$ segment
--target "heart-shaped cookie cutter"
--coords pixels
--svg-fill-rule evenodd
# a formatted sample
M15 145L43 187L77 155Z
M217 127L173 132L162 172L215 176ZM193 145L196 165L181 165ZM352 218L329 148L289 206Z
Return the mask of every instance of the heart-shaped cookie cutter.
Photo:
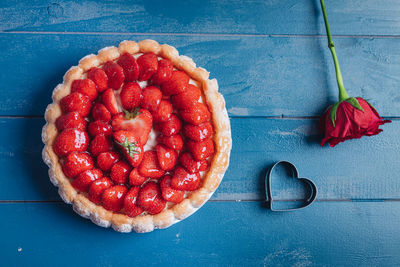
M267 199L265 200L269 203L269 207L271 211L292 211L302 209L308 206L316 199L317 193L317 188L315 184L310 180L306 178L300 178L298 174L298 171L295 165L288 161L278 161L272 166L265 179L265 188ZM274 209L273 204L274 201L272 196L271 187L271 181L272 173L276 166L280 165L280 164L288 166L292 172L292 177L304 182L310 186L311 193L310 194L309 198L305 200L304 204L302 206L294 208L282 209Z

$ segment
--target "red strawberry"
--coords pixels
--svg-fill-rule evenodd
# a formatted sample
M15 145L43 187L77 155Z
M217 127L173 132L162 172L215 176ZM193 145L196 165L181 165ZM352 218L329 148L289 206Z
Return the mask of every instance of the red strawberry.
M138 80L142 81L149 80L153 74L157 71L158 64L158 60L156 55L153 53L148 53L141 55L137 60L137 62L139 66L139 73Z
M56 154L61 157L66 155L73 151L82 152L86 150L88 146L89 140L88 134L85 132L70 128L65 130L58 135L53 144L53 149Z
M117 184L125 184L127 181L127 179L131 169L131 166L127 163L123 161L119 161L112 166L110 174L110 178Z
M81 152L71 152L64 160L62 170L67 177L73 178L79 174L87 170L93 169L94 165L94 163L92 157L87 153Z
M206 139L206 140L198 142L190 140L186 143L187 148L192 154L194 158L198 161L203 160L214 154L214 143L212 139Z
M81 131L85 131L86 129L87 121L77 112L70 112L66 114L59 117L56 121L56 126L57 128L60 132L66 129L73 128Z
M156 110L157 110L162 98L162 94L161 90L157 87L153 86L149 86L145 88L144 88L142 92L142 97L140 102L140 106L143 108L148 110L152 112Z
M161 133L166 136L170 136L178 134L181 129L182 125L181 121L175 114L171 114L171 115L168 121L160 123L156 125L157 129L160 130Z
M118 106L116 98L113 90L112 89L108 89L102 94L101 99L101 100L104 105L112 115L114 115L121 111L121 110Z
M72 112L75 111L79 113L82 117L86 117L90 112L91 108L91 102L88 96L82 94L77 92L75 92L62 98L60 101L60 105L63 112L64 113Z
M99 134L94 137L90 143L89 149L93 156L97 157L100 153L105 152L112 150L112 143L110 139L103 134Z
M210 120L211 115L206 105L202 103L197 103L197 104L188 109L184 110L181 110L179 113L183 120L189 123L196 125L198 125L202 123Z
M137 168L135 168L130 172L129 177L129 184L133 186L139 186L143 184L147 179L146 177L140 175L138 172Z
M94 101L97 97L98 93L96 89L96 85L92 80L88 79L82 79L80 80L74 80L71 85L71 93L76 92L80 93L89 97L90 101Z
M107 151L109 152L104 152L99 154L97 157L97 165L101 170L105 171L109 171L114 163L118 162L120 158L118 153L114 151Z
M126 215L132 217L134 217L140 215L143 211L143 209L137 205L137 197L139 193L140 189L140 187L139 187L133 186L135 187L131 187L131 188L125 196L124 205L124 210Z
M213 133L213 127L210 122L204 122L204 123L197 125L186 124L183 129L183 132L185 136L195 141L201 141L206 139L210 137Z
M197 161L194 159L193 158L191 154L187 152L185 152L179 156L179 161L181 164L188 172L193 174L194 173L202 171L206 171L208 167L208 162L205 160Z
M163 122L167 121L170 117L173 110L173 108L170 102L166 100L161 100L160 105L159 103L158 108L157 110L152 112L153 120L155 122Z
M101 121L95 121L88 124L88 131L91 136L95 136L99 134L103 134L106 136L111 136L112 134L112 130L111 125L105 122Z
M111 113L108 110L103 104L97 103L93 106L92 111L92 116L94 120L98 120L106 122L110 121L111 117Z
M96 67L93 67L88 71L87 76L90 79L96 84L97 90L98 92L102 92L107 89L108 84L108 80L107 75L104 70Z
M197 103L201 95L201 92L199 88L191 84L188 84L185 91L172 97L172 103L174 107L174 108L181 109L188 109L190 108Z
M144 152L142 145L138 142L138 138L133 133L128 131L120 130L113 133L114 140L118 145L121 149L124 155L126 160L134 167L136 167L141 163L143 156L143 150Z
M161 144L158 144L156 147L157 155L159 164L161 168L162 169L168 171L173 169L174 168L177 161L177 157L178 157L177 153L172 149Z
M148 182L143 186L139 192L137 199L137 204L146 211L150 214L154 215L159 213L164 209L166 205L166 201L162 198L161 191L158 185L154 182Z
M125 83L123 87L122 88L120 95L122 107L126 110L130 111L139 106L139 105L141 98L141 89L138 83L134 82L129 82L131 83Z
M116 212L120 211L123 207L124 201L125 196L128 190L125 185L115 185L111 187L104 190L101 197L103 205L104 208L111 211Z
M180 190L173 189L171 186L171 176L167 175L165 176L164 176L160 183L160 185L162 193L162 197L167 201L175 203L179 203L183 200L185 192Z
M152 79L152 83L157 85L161 85L163 83L167 81L171 78L173 70L173 66L172 62L166 59L162 59L158 61L158 66L157 71L153 74Z
M197 189L199 187L201 179L200 178L200 174L198 173L191 174L181 167L177 167L174 172L174 174L172 178L171 183L172 188L179 190L189 191L193 191Z
M143 176L151 178L159 178L163 176L165 172L160 166L159 164L157 155L156 151L146 151L143 156L143 159L141 163L138 168L138 173Z
M79 174L75 180L71 183L74 188L82 192L87 192L92 182L102 177L103 175L102 171L101 171L98 169L94 169L90 170L87 170Z
M115 90L120 88L125 79L124 71L122 67L116 63L112 62L113 61L108 61L108 62L104 64L103 68L108 78L108 87L113 89Z
M130 82L134 81L138 79L139 71L139 66L136 60L132 55L128 53L123 53L125 54L121 55L117 62L123 69L125 77L125 82Z
M190 78L185 72L181 71L173 71L171 78L167 81L162 84L161 86L163 94L168 96L170 95L174 95L179 94L185 91L187 86L188 86L190 79Z
M174 149L175 150L181 150L183 147L183 141L182 137L178 134L177 135L167 136L159 135L157 138L157 142L165 145L170 148Z
M103 177L99 179L98 179L91 183L90 187L89 188L89 200L96 204L100 204L101 202L101 198L102 194L106 189L111 187L113 185L112 181L108 178L107 177Z

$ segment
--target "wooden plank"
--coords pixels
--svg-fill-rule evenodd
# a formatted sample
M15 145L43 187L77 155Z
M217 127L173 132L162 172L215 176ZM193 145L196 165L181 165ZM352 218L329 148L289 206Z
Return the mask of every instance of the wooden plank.
M299 1L295 0L281 1L265 1L261 0L253 1L167 1L108 1L100 3L93 1L59 1L55 2L39 0L31 1L13 1L1 2L0 15L0 31L36 31L109 32L182 33L265 34L325 34L320 8L318 1ZM348 1L327 1L328 13L334 34L360 35L400 35L400 20L399 16L400 8L396 0L377 1L371 0Z
M225 96L229 113L234 116L318 116L337 99L337 89L332 61L327 48L325 38L309 37L296 38L290 37L273 37L185 36L109 35L15 34L0 34L0 64L5 67L0 74L0 82L4 88L0 92L0 115L42 115L50 99L53 88L62 81L62 77L69 67L76 64L80 58L105 46L114 45L125 39L136 39L155 38L162 43L169 43L177 47L181 53L194 58L198 65L206 68L211 72L211 76L218 79L221 91ZM364 97L370 100L384 116L400 116L400 93L398 89L400 68L400 55L398 47L398 39L350 38L336 38L336 44L344 75L345 84L351 95Z
M326 199L330 200L341 199L400 199L400 180L396 178L400 172L400 161L398 154L400 143L398 136L400 129L400 121L396 120L391 124L383 126L384 132L377 136L364 138L343 143L334 148L326 147L321 148L319 144L321 138L316 128L317 120L270 119L259 118L235 118L231 120L233 139L233 147L230 166L219 189L213 196L213 200L259 200L264 199L264 179L266 170L276 161L286 159L297 165L301 176L314 180L319 189L318 200ZM1 129L8 129L0 132L0 168L7 179L0 179L0 200L58 200L59 198L55 189L48 180L47 169L40 156L42 145L39 134L44 123L43 119L3 119L0 122ZM274 179L274 194L277 199L285 200L301 198L305 192L300 184L292 182L284 176Z

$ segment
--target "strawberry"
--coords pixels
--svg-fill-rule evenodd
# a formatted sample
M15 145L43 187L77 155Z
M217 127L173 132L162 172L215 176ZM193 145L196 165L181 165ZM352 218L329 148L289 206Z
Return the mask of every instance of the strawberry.
M121 111L119 107L118 106L116 98L113 90L112 89L108 89L102 94L101 99L101 100L104 105L112 115L114 115Z
M151 178L159 178L163 176L165 172L160 166L158 160L157 154L156 151L146 151L143 156L143 159L141 163L138 168L138 173L143 176Z
M123 161L119 161L112 166L110 174L110 178L117 184L125 184L127 181L128 176L130 172L131 168L129 164Z
M179 94L172 96L172 103L175 109L188 109L190 108L197 103L201 95L201 92L199 88L191 84L188 84L185 91Z
M114 163L118 162L120 159L120 157L118 153L114 151L107 151L109 152L104 152L100 153L97 157L97 165L101 170L105 171L109 171Z
M63 112L64 113L72 112L75 111L79 113L82 117L86 117L90 112L91 108L91 102L88 96L82 94L77 92L75 92L62 98L60 101L60 105Z
M138 138L133 133L128 131L120 130L113 133L114 140L118 145L121 149L124 155L126 160L134 167L137 167L141 162L143 158L143 148L139 142L138 143Z
M139 73L139 66L136 60L132 55L128 53L123 53L125 54L121 55L117 62L118 66L119 64L123 69L125 77L125 81L128 82L136 81L138 79Z
M139 73L138 80L143 81L149 80L153 74L157 71L158 64L158 60L157 56L153 53L146 53L137 58L137 62L139 66Z
M161 191L157 183L153 182L147 182L141 189L137 197L137 205L139 206L152 215L160 213L165 207L166 205L166 201L162 198Z
M65 158L63 164L62 169L64 173L67 177L73 178L79 174L87 170L93 169L94 165L93 159L92 158L88 153L80 152L72 152Z
M204 123L197 125L186 124L183 129L183 132L185 136L195 141L201 141L206 139L210 137L213 133L213 127L210 122L204 122Z
M88 131L91 136L95 136L99 134L103 134L106 136L111 136L112 134L112 130L111 125L105 122L101 121L95 121L88 124Z
M92 116L94 120L97 120L106 122L110 121L111 117L111 113L108 110L103 104L97 103L93 106L92 111Z
M165 82L169 80L171 78L173 70L173 66L172 62L166 59L162 59L158 61L158 66L157 71L153 74L152 79L152 83L156 85L160 85Z
M166 100L161 100L160 105L159 103L158 108L157 110L152 112L153 120L155 122L163 122L167 121L170 117L173 110L173 108L170 102Z
M129 184L133 186L139 186L143 184L147 179L146 177L140 175L138 172L137 168L135 168L130 172L129 177Z
M122 185L115 185L113 186L108 188L104 190L101 197L102 203L104 208L111 211L116 212L120 211L123 208L125 196L128 190L126 186Z
M101 196L105 189L109 188L113 185L112 181L108 178L107 177L103 177L101 178L100 178L91 183L89 189L89 200L96 204L100 204L101 202Z
M179 161L184 168L191 174L202 171L206 171L208 167L208 163L206 160L196 161L189 152L184 152L186 153L182 153L179 157Z
M177 157L178 157L177 153L172 149L161 144L158 144L156 147L157 155L159 164L161 168L162 169L166 171L172 170L174 168L177 161Z
M200 180L200 175L201 174L197 173L192 174L188 172L182 167L177 167L174 172L174 174L172 178L171 183L172 188L179 190L189 191L193 191L197 189L199 187L201 179Z
M104 64L103 69L107 75L108 79L108 87L113 89L116 90L120 88L125 79L124 71L122 67L116 63L112 62L113 61L108 61L108 62Z
M167 201L175 203L179 203L183 200L185 192L180 190L173 189L171 186L171 176L167 175L165 175L161 181L160 184L161 189L162 193L162 197Z
M90 79L96 84L97 90L98 92L102 92L107 89L108 83L108 79L107 75L103 69L95 67L93 67L88 71L87 76Z
M170 95L174 95L179 94L185 91L187 86L188 86L190 79L190 78L185 72L181 71L173 71L171 78L167 81L163 83L162 84L161 86L163 94L168 96Z
M70 128L65 130L58 135L53 144L53 149L56 154L61 157L65 156L71 152L75 151L80 152L87 150L89 139L88 134L85 132Z
M99 134L94 137L90 143L89 149L93 156L97 157L100 153L110 151L112 150L112 143L110 139L103 134Z
M148 110L152 112L157 110L162 98L162 94L161 90L157 87L153 86L147 86L149 87L144 88L142 92L142 97L140 102L140 106L143 108Z
M157 141L158 143L166 145L166 146L175 150L181 150L183 147L183 141L182 137L178 134L177 135L167 136L160 135L157 137Z
M56 126L58 130L60 132L66 129L73 128L81 131L85 131L86 129L87 121L77 112L70 112L57 118L56 122Z
M139 105L141 98L141 89L138 83L134 82L129 82L131 83L125 83L123 87L122 88L120 95L122 107L126 110L130 111L139 106Z
M83 79L79 80L74 80L71 85L71 92L77 92L88 96L90 101L94 101L97 97L98 93L96 89L96 85L92 80L88 79Z
M143 211L143 209L137 205L137 197L139 193L140 189L140 187L134 186L135 187L131 187L131 188L125 196L124 203L124 210L126 215L130 217L134 217L140 215Z
M188 150L192 153L194 159L198 161L203 160L214 154L214 143L212 139L206 139L206 140L198 142L190 140L187 141L186 146Z
M93 182L103 176L103 172L98 169L90 169L92 170L87 170L79 174L75 180L71 183L74 188L82 192L87 192L92 182Z
M181 129L182 125L181 121L175 114L171 114L171 115L168 121L157 124L156 127L164 136L170 136L178 134Z
M197 103L190 108L185 110L181 110L179 113L183 120L191 124L198 125L202 123L210 120L211 115L206 105L202 103Z

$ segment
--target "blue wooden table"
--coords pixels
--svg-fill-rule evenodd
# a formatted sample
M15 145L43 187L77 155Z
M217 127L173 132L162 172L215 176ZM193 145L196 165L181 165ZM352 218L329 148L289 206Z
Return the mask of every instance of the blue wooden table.
M11 0L0 2L0 171L0 254L2 266L65 266L89 265L106 266L130 265L201 266L212 265L263 266L383 266L400 266L400 50L400 2L396 0L326 1L328 12L346 87L350 94L370 99L382 116L392 119L393 123L384 125L382 134L343 143L334 148L318 146L321 138L316 126L319 117L326 107L336 101L337 92L333 66L329 53L318 0L252 1L99 1ZM123 234L99 227L75 214L69 205L63 203L48 178L47 169L41 159L42 142L40 137L45 107L51 100L51 93L69 67L76 64L80 58L105 46L116 45L124 39L141 40L147 38L174 45L182 54L192 57L198 65L210 70L212 78L217 78L225 98L232 125L233 147L230 166L218 190L207 204L191 217L165 230L158 230L148 234ZM283 158L297 164L301 176L312 178L319 188L318 200L304 210L286 213L274 213L265 208L263 182L265 171L274 162ZM302 194L297 186L277 177L273 194L280 203L294 203Z

